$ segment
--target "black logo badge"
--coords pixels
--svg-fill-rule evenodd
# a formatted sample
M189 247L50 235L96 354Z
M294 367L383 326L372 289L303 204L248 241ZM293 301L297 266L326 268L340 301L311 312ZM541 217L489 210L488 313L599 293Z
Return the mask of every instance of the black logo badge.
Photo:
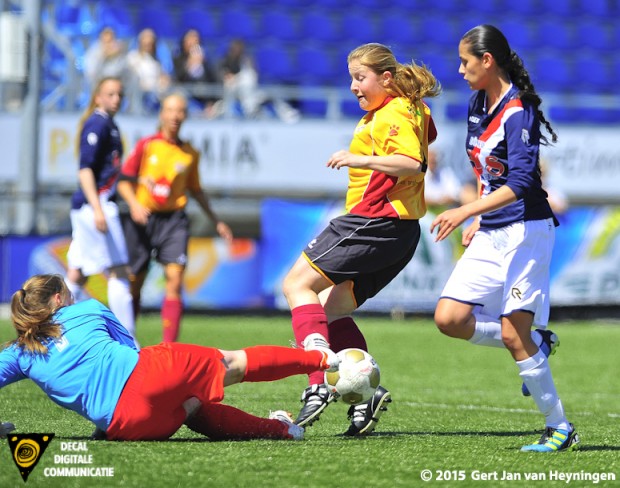
M7 438L13 459L25 483L29 475L35 467L55 434L39 434L34 433L30 434L9 434Z

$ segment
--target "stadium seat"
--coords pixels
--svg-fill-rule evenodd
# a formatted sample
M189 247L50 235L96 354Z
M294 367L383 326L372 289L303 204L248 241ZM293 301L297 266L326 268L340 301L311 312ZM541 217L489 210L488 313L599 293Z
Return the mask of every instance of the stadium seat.
M540 14L542 10L542 3L538 0L520 0L516 1L512 0L500 0L497 6L499 10L496 12L505 15L507 12L514 13L526 16L532 16Z
M95 17L99 19L99 26L102 28L108 26L113 27L118 38L125 39L133 38L137 34L131 13L128 9L124 8L119 4L117 4L112 7L108 3L98 2L96 4Z
M316 9L305 13L301 18L301 31L304 38L308 41L313 41L336 42L342 40L342 33L340 25L340 19L326 10L320 9Z
M151 28L159 38L176 39L179 37L179 29L176 24L174 16L169 13L162 15L161 7L143 6L140 10L139 14L137 17L137 30L140 31L146 28Z
M442 47L457 50L459 41L463 34L457 30L457 25L451 18L444 15L425 15L420 21L418 25L423 37L423 42L435 48L440 48Z
M540 44L536 27L525 18L520 18L516 16L509 16L495 24L503 33L506 37L512 49L516 51L521 57L525 57L526 52L531 49L540 48Z
M600 19L592 18L578 21L576 27L576 36L578 41L579 47L595 49L605 51L613 51L612 30L618 30L618 26L609 23Z
M228 9L224 9L221 13L220 18L221 31L222 35L232 38L239 38L243 39L247 42L260 41L261 32L260 27L254 15L247 10L239 8L233 7Z
M578 7L577 7L580 12L595 16L601 20L605 20L613 18L619 14L618 7L618 1L602 0L577 0Z
M417 21L412 15L404 15L400 12L390 12L379 17L378 22L378 28L377 37L385 44L392 46L393 44L406 46L408 43L411 50L417 50L416 45L423 41L422 33L419 25L421 21Z
M80 2L74 2L60 3L53 5L54 13L54 19L57 30L69 37L86 36L94 35L98 30L98 24L91 14L90 9L88 5Z
M546 53L534 59L532 70L527 63L526 67L530 73L532 80L538 91L561 92L568 92L574 89L575 83L575 76L572 64L567 58L563 52L546 52Z
M179 22L180 31L176 37L180 40L183 34L184 33L191 29L197 30L203 40L212 40L218 38L220 35L220 29L216 18L208 9L195 7L181 10Z
M295 41L300 39L300 32L298 20L292 11L282 10L278 9L276 10L270 9L261 16L262 29L267 39L272 37L280 41Z
M309 84L322 85L328 85L333 84L337 76L335 76L338 70L343 70L347 67L343 64L335 67L335 61L330 51L316 47L310 47L306 46L301 48L296 52L297 65L301 71L300 78Z
M284 48L278 45L271 46L260 46L255 49L255 59L260 78L261 83L278 84L288 84L298 81L296 67L294 60L290 53Z
M348 10L343 12L341 20L341 27L343 35L346 40L357 45L373 42L377 42L377 30L374 18L375 16L369 15L362 11Z
M573 54L574 63L577 69L577 75L575 79L576 91L587 93L611 93L616 89L618 80L612 76L611 65L605 58L601 56L595 51L588 50L586 51L582 50Z
M460 75L458 74L459 64L458 57L455 55L451 57L447 56L444 52L434 51L426 51L420 53L415 59L418 64L422 63L429 68L434 75L440 82L444 89L454 87L458 88L463 82Z
M576 45L574 24L567 20L558 23L557 19L551 18L543 18L538 24L537 28L541 46L559 49L573 49Z

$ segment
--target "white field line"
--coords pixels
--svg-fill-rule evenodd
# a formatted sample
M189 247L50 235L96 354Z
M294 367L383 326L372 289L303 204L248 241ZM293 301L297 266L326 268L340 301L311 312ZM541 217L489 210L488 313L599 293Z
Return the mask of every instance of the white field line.
M448 404L440 403L412 402L402 402L406 405L416 407L431 408L451 410L463 410L482 411L508 413L523 413L541 415L538 409L513 408L496 407L484 405ZM571 416L586 416L601 415L593 412L570 412ZM614 413L610 412L606 414L602 414L610 418L620 418L620 413Z

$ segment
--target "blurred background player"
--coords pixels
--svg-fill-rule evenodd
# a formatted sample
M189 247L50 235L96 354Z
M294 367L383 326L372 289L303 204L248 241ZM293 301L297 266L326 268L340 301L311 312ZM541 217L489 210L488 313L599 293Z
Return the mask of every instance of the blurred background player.
M137 317L139 311L141 290L145 280L152 254L164 267L165 281L165 296L161 310L164 342L177 341L183 310L182 294L184 274L186 270L190 222L185 210L188 201L187 192L194 198L208 218L212 221L219 236L230 242L233 236L230 226L218 219L201 187L198 168L199 154L189 143L180 139L179 132L187 116L187 100L183 95L176 93L164 97L159 117L160 125L157 134L139 140L123 166L118 192L129 205L130 217L124 219L124 230L128 244L131 268L134 277L131 288Z
M550 452L574 448L580 442L572 424L568 422L556 389L547 358L558 344L557 336L546 329L549 317L549 270L557 223L542 186L539 163L539 146L548 142L540 130L543 123L554 143L558 138L540 108L541 101L519 56L511 49L505 36L493 25L480 25L467 32L459 43L460 72L474 92L470 100L468 118L467 152L481 184L481 199L443 212L432 222L431 231L437 229L437 241L442 240L469 218L479 217L463 231L463 244L468 247L454 269L442 293L435 311L435 321L440 331L449 336L467 340L474 344L507 348L515 361L524 384L522 390L524 395L531 395L545 419L546 429L538 443L522 447L523 451Z
M66 281L69 289L77 302L85 298L84 287L89 276L103 272L107 278L107 293L109 306L130 334L135 337L133 305L129 285L128 254L117 205L114 201L117 180L120 172L123 149L119 130L113 116L119 111L123 96L123 84L118 78L102 78L94 89L89 104L80 121L78 189L73 194L70 216L72 229L72 240L67 254L68 266Z
M90 420L110 440L166 440L183 425L214 440L269 439L303 439L304 429L295 424L285 411L274 411L268 419L258 417L222 403L225 387L242 382L271 381L316 370L337 370L338 358L318 350L309 351L277 346L256 346L234 351L227 351L197 345L164 343L139 350L132 339L110 310L94 299L72 305L72 297L60 275L34 275L11 298L11 318L18 337L0 352L0 388L27 378L33 380L56 403ZM15 427L8 422L0 425L0 435L5 435Z
M436 130L428 107L421 99L440 95L440 86L430 71L413 63L405 65L398 63L388 47L374 43L360 46L349 53L347 61L351 80L350 88L363 110L367 112L357 125L349 150L338 151L330 157L326 167L335 169L348 168L349 184L346 199L346 214L332 220L327 228L310 242L284 279L283 290L292 313L292 325L297 345L304 347L330 347L336 352L351 347L367 350L366 340L350 314L387 285L406 265L413 256L420 237L419 219L426 213L424 197L424 173L426 169L428 145L436 139ZM345 435L363 435L371 432L392 396L381 385L369 402L349 408L351 424ZM333 399L323 383L323 373L310 374L310 385L302 394L303 407L296 420L297 425L311 425Z

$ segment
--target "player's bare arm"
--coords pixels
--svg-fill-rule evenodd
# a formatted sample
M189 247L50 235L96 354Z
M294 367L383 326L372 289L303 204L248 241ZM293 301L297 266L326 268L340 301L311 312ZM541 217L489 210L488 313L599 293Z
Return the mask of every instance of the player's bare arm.
M128 205L130 211L130 215L133 221L140 225L144 226L148 223L148 219L151 213L149 209L143 206L136 198L135 185L132 181L126 180L120 180L117 185L117 190L118 192Z
M437 226L438 230L435 242L443 240L454 230L460 226L463 222L469 218L493 211L503 207L517 200L516 195L510 187L506 186L502 187L485 197L457 208L447 210L436 217L430 227L431 234ZM474 236L470 233L470 239Z
M81 168L78 174L80 185L87 201L93 209L96 229L103 233L108 232L108 228L99 198L94 174L91 168Z
M354 154L346 150L340 150L333 154L328 161L326 166L331 168L338 169L342 167L363 168L382 172L394 176L406 176L419 174L422 169L422 163L413 158L403 155L375 156Z

